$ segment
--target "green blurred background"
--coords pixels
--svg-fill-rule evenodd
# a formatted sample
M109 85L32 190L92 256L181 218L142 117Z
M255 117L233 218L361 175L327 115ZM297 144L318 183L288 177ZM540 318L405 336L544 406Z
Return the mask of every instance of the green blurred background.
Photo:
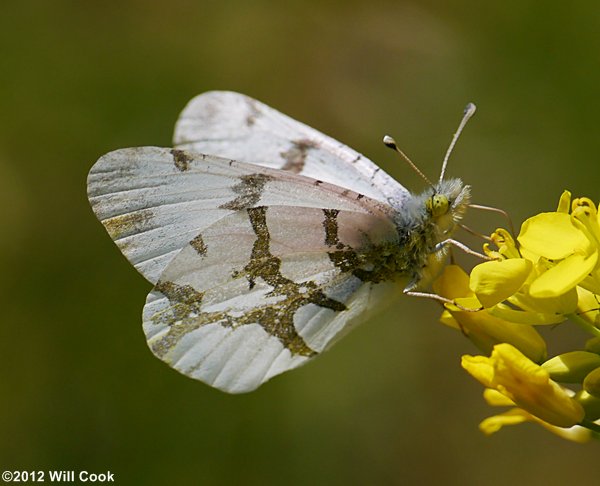
M250 395L229 396L180 375L155 359L146 347L140 323L142 306L150 286L121 256L87 205L85 182L88 170L101 154L120 147L169 144L176 116L190 98L208 89L230 89L248 94L362 151L413 190L424 186L380 141L387 132L433 178L437 173L444 152L468 100L480 108L458 145L448 171L473 185L474 201L506 208L517 222L536 212L553 209L563 187L598 200L600 10L597 2L538 2L412 1L390 2L326 1L119 1L25 1L0 4L0 206L2 226L0 244L2 319L0 329L0 469L113 471L118 485L204 484L503 484L592 484L599 479L599 444L583 446L562 441L534 425L515 426L486 439L477 429L478 421L495 411L483 404L480 385L459 368L460 354L477 352L464 337L438 324L439 307L400 296L393 307L364 325L311 365L277 378ZM487 232L504 223L493 216L469 217L469 223Z

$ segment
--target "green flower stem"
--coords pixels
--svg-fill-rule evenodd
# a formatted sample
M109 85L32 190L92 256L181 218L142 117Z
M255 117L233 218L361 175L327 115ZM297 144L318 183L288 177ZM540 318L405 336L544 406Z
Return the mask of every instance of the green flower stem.
M570 314L568 317L581 327L583 329L591 334L596 337L600 337L600 329L597 328L584 319L579 316L575 314Z

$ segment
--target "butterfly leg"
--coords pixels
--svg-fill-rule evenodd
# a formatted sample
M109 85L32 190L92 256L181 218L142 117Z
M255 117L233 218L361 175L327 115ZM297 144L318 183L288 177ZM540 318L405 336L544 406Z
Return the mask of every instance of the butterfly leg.
M444 297L434 293L425 292L421 292L410 290L408 286L403 292L406 295L413 297L427 298L435 300L440 302L444 304L449 304L454 306L464 311L469 312L477 312L483 310L483 306L478 308L468 308L461 305L457 303L453 300Z
M477 257L484 260L491 260L491 258L481 253L475 251L471 249L467 246L460 242L456 240L449 238L435 245L434 250L433 248L433 253L440 251L444 249L449 245L455 246L460 249L467 254Z

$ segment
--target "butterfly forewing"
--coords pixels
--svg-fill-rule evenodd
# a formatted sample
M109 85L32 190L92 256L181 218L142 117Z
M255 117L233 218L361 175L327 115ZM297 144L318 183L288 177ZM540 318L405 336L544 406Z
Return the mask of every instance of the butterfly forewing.
M349 147L247 96L235 92L211 91L200 95L191 100L180 116L175 128L174 141L175 147L223 156L241 161L289 171L344 187L383 202L393 201L400 204L408 196L408 192L384 171L365 157Z
M124 254L150 282L155 283L170 260L203 229L232 213L250 207L279 205L352 210L362 212L380 212L388 210L384 205L351 191L290 173L212 156L156 147L140 147L114 151L104 156L94 165L88 177L88 193L93 210Z

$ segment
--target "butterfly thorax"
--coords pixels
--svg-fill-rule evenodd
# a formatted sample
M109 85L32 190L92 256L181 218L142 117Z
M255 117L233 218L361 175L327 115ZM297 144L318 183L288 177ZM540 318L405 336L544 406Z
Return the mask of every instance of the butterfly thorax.
M363 282L377 283L387 281L408 282L408 286L414 286L418 283L426 285L437 272L445 254L444 249L437 250L436 245L450 237L465 210L469 200L469 187L463 185L459 179L453 179L442 183L433 195L431 190L420 195L413 195L392 215L396 228L397 239L369 244L356 249L338 242L334 250L328 252L330 259L341 272L352 274ZM435 201L441 201L443 205L435 207ZM336 242L337 238L328 238Z
M402 264L399 269L403 276L409 278L408 286L417 287L427 286L439 271L446 255L445 248L436 249L437 245L451 237L458 223L462 219L470 200L470 187L463 184L460 179L451 179L440 182L434 192L430 189L419 195L412 195L406 202L395 214L395 221L399 236L399 258Z

